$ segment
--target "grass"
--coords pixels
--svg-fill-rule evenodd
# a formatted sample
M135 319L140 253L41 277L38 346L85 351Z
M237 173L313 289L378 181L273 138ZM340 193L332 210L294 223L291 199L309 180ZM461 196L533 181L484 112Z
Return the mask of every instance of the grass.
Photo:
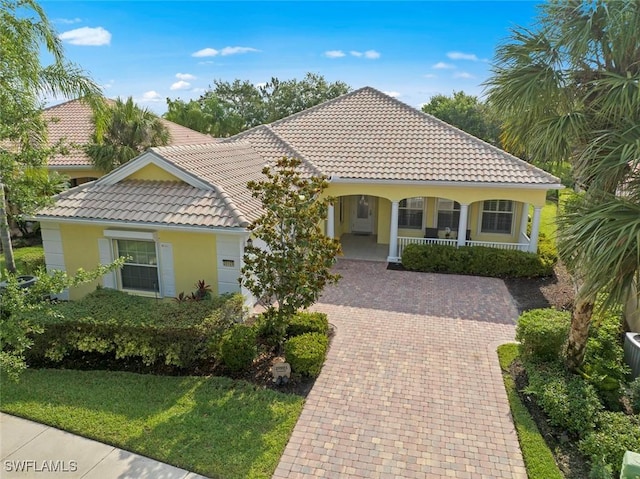
M2 411L56 427L213 478L269 478L273 473L303 406L302 397L260 389L249 383L218 377L181 377L142 375L122 372L57 370L44 370L25 371L18 383L9 383L4 377L0 407Z
M42 246L29 246L31 247L16 248L13 250L16 267L19 273L28 274L35 272L33 266L34 265L44 264L44 251ZM0 253L0 275L4 275L5 265L4 253Z
M498 354L500 365L503 371L503 378L522 452L525 465L529 479L564 479L563 475L556 464L552 453L538 429L533 419L520 398L514 381L508 371L510 365L519 356L517 344L508 344L498 347Z

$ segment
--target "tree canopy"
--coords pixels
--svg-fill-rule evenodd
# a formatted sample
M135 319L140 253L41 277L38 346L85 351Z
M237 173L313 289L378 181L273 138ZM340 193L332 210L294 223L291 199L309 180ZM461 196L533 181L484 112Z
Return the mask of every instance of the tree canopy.
M492 76L487 83L489 100L499 110L504 121L503 141L509 150L522 152L538 163L570 162L577 182L587 191L562 219L559 232L559 250L564 261L571 269L577 284L577 294L567 346L567 363L570 369L577 370L583 359L593 309L600 294L618 303L640 269L638 206L640 147L640 1L606 2L602 0L584 3L565 0L543 4L535 28L516 27L506 42L498 48Z
M500 139L501 123L493 110L487 103L480 100L475 96L466 94L462 91L454 92L451 97L440 94L431 97L428 103L423 105L422 111L432 115L472 135L496 146L500 147Z
M188 101L167 99L168 111L164 116L168 120L216 137L227 137L256 126L275 121L349 92L351 88L344 82L327 82L323 76L308 72L302 80L280 80L274 77L264 85L256 85L247 80L236 79L232 82L219 80L214 80L214 87L206 92L197 100Z

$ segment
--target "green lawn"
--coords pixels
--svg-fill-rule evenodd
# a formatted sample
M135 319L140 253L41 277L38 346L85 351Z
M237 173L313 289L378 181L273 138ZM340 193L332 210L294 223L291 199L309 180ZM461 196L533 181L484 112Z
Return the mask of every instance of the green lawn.
M44 251L42 246L32 246L30 247L17 248L13 250L17 269L19 273L26 274L34 273L39 265L44 266ZM5 264L4 253L0 253L0 276L4 274Z
M524 460L527 473L529 479L563 479L563 475L556 464L552 453L538 429L533 419L520 398L514 381L508 371L510 365L518 356L518 344L506 344L498 347L498 355L503 374L503 378L511 410Z
M269 478L274 471L303 406L302 397L260 389L246 382L217 377L179 377L144 375L121 372L57 370L26 370L19 383L11 383L4 377L0 405L2 411L56 427L211 477L236 478Z

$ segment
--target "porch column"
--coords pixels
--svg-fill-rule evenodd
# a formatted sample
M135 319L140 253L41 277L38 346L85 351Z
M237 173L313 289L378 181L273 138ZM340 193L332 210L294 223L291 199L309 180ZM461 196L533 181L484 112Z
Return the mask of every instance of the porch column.
M334 220L335 216L334 211L334 206L331 202L328 206L327 223L327 230L326 234L329 238L333 239L335 236Z
M468 204L464 204L460 203L460 210L458 230L457 241L457 247L465 246L466 242L466 235L468 219Z
M522 238L526 235L528 222L529 204L527 203L523 203L522 208L522 214L520 226L520 234L518 240L519 244L520 243Z
M534 207L534 212L532 220L532 225L530 241L529 246L529 252L537 253L538 239L540 227L541 211L542 207Z
M399 205L399 201L392 201L391 208L390 240L389 247L389 255L387 259L388 262L397 262L399 258L398 257L398 225Z

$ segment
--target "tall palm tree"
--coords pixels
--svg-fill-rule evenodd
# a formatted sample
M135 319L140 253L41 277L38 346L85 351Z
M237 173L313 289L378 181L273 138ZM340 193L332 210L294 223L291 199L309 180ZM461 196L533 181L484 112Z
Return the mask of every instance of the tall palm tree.
M55 149L46 147L46 126L41 114L43 96L83 97L91 101L100 96L100 89L80 67L66 61L60 39L41 8L34 0L0 0L0 100L0 238L8 271L15 272L15 265L7 216L8 207L5 186L10 189L13 183L22 176L25 169L45 168L47 157ZM51 64L42 65L41 54L43 48L52 57ZM34 191L25 190L24 194L37 195ZM46 197L39 197L40 202L46 201Z
M93 116L96 129L92 143L87 146L87 152L97 169L108 172L136 157L150 147L166 145L170 140L169 132L159 117L147 109L139 108L130 96L125 102L119 98L108 107L104 118L98 115ZM104 122L100 127L100 121Z
M575 214L568 214L561 224L559 247L562 257L573 270L577 294L567 346L567 366L575 371L582 363L596 296L601 292L617 295L621 284L602 280L607 276L626 282L629 256L623 260L606 249L603 238L638 242L638 236L623 236L634 225L623 223L633 217L622 215L617 219L612 205L632 204L632 200L613 197L622 185L627 185L640 159L640 1L617 2L560 0L542 5L538 21L533 29L518 27L513 30L509 39L498 48L492 76L487 82L489 100L504 114L503 143L507 148L533 158L536 163L570 161L576 182L590 192Z

